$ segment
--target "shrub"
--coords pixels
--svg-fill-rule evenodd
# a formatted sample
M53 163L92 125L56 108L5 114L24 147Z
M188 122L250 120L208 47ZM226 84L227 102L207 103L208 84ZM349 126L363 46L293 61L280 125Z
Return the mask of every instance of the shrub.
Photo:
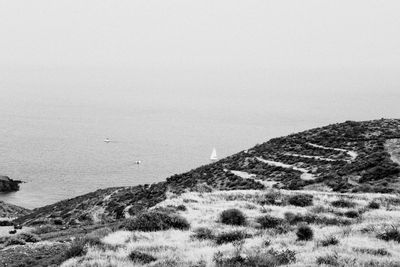
M182 205L178 205L176 208L177 210L182 211L186 211L187 209L185 205L181 204Z
M193 237L200 240L214 239L215 236L214 235L212 230L208 228L204 227L201 227L194 230L194 234L191 236Z
M13 237L9 238L5 243L6 248L7 246L20 245L24 245L26 244L25 240L24 240L21 238L16 237Z
M234 230L234 231L225 232L218 234L215 238L215 242L219 245L226 243L234 242L235 241L239 241L244 239L250 237L248 234L242 231L238 230Z
M36 243L40 241L40 239L37 235L29 233L22 233L17 236L22 239L26 242L31 243Z
M374 248L353 248L353 251L360 253L366 254L370 254L376 256L391 256L391 253L389 252L384 248L372 249Z
M214 256L213 260L215 261L217 267L231 267L235 266L239 267L259 267L264 266L273 267L283 265L287 265L295 262L296 260L295 252L288 249L280 251L272 249L265 251L250 251L244 258L240 253L236 253L232 257L228 257L224 258L222 252L217 252Z
M323 265L334 266L338 266L339 264L339 258L338 254L334 253L334 254L322 256L317 257L316 261L317 265Z
M400 243L400 233L399 229L395 226L391 226L393 227L385 228L382 232L377 235L377 238L387 241L395 241L399 243Z
M84 239L82 238L77 238L71 243L70 247L66 250L64 255L66 259L82 256L85 254L86 254L86 244Z
M351 218L358 218L360 215L357 211L353 210L348 210L350 211L346 211L344 214L346 217Z
M274 205L279 204L277 200L281 198L281 194L278 192L269 192L261 197L257 202L261 205Z
M300 225L302 226L299 226L296 233L298 240L302 241L306 241L314 239L313 238L313 231L309 226L305 225Z
M328 246L335 245L339 244L339 240L335 237L333 236L329 236L320 241L321 246L327 247Z
M332 206L342 208L353 208L355 205L355 203L351 201L343 199L339 199L339 200L332 201L331 204Z
M157 231L171 229L176 229L185 230L189 229L190 225L186 219L178 215L174 214L169 214L164 212L156 211L146 211L132 218L126 220L121 226L121 227L130 231Z
M236 209L230 209L223 211L220 215L220 221L225 224L232 225L245 225L246 223L246 218L245 216L240 210Z
M296 195L289 197L288 202L292 205L301 207L312 206L313 204L313 196L308 194L298 194L300 195Z
M375 201L371 201L370 203L369 201L368 208L373 209L378 209L380 208L380 204L379 203Z
M303 215L304 214L295 214L291 212L286 212L284 215L288 223L292 225L300 223L314 224L331 225L349 225L353 222L350 220L336 217L318 216L317 215L308 213Z
M283 224L285 222L283 219L275 217L268 215L264 215L266 216L259 217L256 221L260 224L262 228L274 228L278 226L279 225Z
M137 251L133 251L128 255L129 259L135 262L138 262L144 264L148 264L152 262L157 260L156 258L150 255Z

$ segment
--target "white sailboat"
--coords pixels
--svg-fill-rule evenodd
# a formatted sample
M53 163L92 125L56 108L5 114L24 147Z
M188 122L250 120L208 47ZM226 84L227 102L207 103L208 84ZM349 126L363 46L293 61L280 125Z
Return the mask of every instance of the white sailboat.
M106 143L110 143L111 141L109 138L105 138L104 141Z
M213 149L210 157L211 161L217 161L218 160L217 155L216 149L214 147Z

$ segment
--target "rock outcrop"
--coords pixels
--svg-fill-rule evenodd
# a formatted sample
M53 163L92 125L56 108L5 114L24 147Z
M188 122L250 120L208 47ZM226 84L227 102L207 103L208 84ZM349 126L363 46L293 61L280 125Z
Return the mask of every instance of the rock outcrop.
M13 180L11 179L7 176L0 176L0 192L9 192L18 191L20 187L19 186L20 182L21 183L23 182L18 180Z

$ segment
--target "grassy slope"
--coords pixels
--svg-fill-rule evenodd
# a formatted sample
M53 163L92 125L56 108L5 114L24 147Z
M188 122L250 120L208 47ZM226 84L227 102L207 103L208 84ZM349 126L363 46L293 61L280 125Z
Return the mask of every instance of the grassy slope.
M196 190L202 184L217 190L264 189L266 185L273 185L277 188L288 189L307 189L314 188L332 190L339 192L398 192L400 187L399 181L400 167L392 161L391 156L386 150L385 145L388 141L400 137L400 120L376 120L363 122L347 122L314 129L285 137L276 138L247 150L223 159L215 163L203 166L182 174L169 177L166 181L150 185L143 185L131 187L104 189L82 196L37 209L27 216L19 218L16 222L25 224L42 223L53 223L55 218L62 220L64 225L85 224L114 221L118 220L129 215L133 215L164 200L168 192L182 193L186 190ZM248 179L235 175L230 171L243 171L255 175L254 179ZM277 162L295 167L287 168L267 164L259 159ZM315 145L340 149L325 149L317 147ZM305 174L296 169L305 170Z
M14 218L20 216L26 215L26 214L30 213L30 210L17 206L0 201L0 218Z
M223 253L224 258L234 254L236 249L233 243L218 245L212 240L201 241L191 237L195 228L199 227L206 227L218 233L239 229L253 235L246 239L241 254L244 255L273 248L277 250L289 249L296 252L296 262L289 266L316 266L317 257L329 255L336 257L338 266L400 266L400 243L380 240L375 236L387 225L399 225L400 219L400 202L396 196L379 194L345 194L322 192L302 192L314 195L314 205L309 207L297 207L290 205L279 206L258 204L269 191L241 190L237 191L205 193L185 193L180 196L173 196L156 206L155 208L185 205L188 210L179 212L183 217L187 218L191 225L191 229L187 231L172 230L153 232L138 232L118 231L110 234L102 240L103 245L90 247L87 254L83 257L71 259L63 264L62 267L86 266L214 266L213 257L218 251ZM267 214L284 219L284 212L290 212L340 218L346 218L338 214L350 209L332 207L331 202L338 199L346 199L356 203L355 207L350 210L365 210L360 219L350 219L352 224L348 226L315 224L309 224L314 231L314 239L310 241L297 241L295 233L296 226L292 225L287 233L280 233L275 229L261 229L255 221L257 217ZM229 208L238 208L247 215L247 225L238 227L225 225L217 221L220 212ZM154 256L158 260L149 265L141 264L131 265L127 255L134 250L143 252ZM320 246L319 241L330 235L338 238L339 244L326 247ZM371 200L375 200L381 204L380 209L364 209ZM371 255L376 248L389 253L387 256ZM281 196L299 194L299 192L281 190ZM266 240L270 240L270 246L265 245ZM194 265L200 262L206 265Z

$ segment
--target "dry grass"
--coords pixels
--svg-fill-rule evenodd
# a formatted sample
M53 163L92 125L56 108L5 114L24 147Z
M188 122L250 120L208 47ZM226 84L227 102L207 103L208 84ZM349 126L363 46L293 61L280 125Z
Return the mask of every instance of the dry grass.
M286 198L295 195L307 193L313 195L313 206L299 207L289 205L284 201L277 203L280 205L261 205L263 199L273 192L269 191L239 190L241 191L223 191L207 193L197 193L191 192L178 196L171 195L167 200L157 205L158 208L163 207L185 205L186 209L178 213L189 221L191 227L188 231L172 230L153 232L136 232L122 231L114 232L102 239L104 246L89 247L87 255L72 259L64 263L62 267L86 266L215 266L213 259L217 252L224 257L231 257L239 255L244 258L255 251L265 251L271 249L281 251L289 249L296 252L296 261L288 266L318 266L316 261L322 262L329 260L335 261L336 266L398 266L400 262L400 243L382 240L376 237L385 226L400 225L400 201L396 201L397 197L392 195L374 194L340 194L328 192L290 191L281 190L273 197ZM312 216L325 216L330 218L339 217L351 220L351 225L346 226L317 224L309 224L314 233L314 239L309 241L298 241L296 235L296 225L281 225L275 228L262 229L256 220L261 216L268 215L283 219L286 212ZM194 230L200 227L204 227L210 229L215 237L224 232L239 230L245 232L248 236L239 247L235 242L218 245L212 237L198 240L194 236ZM219 220L220 212L233 208L240 209L245 215L248 223L244 226L234 226L222 224ZM148 254L157 260L146 265L139 262L132 263L128 257L133 250ZM332 207L331 202L340 199L348 200L355 203L355 207L349 208ZM350 219L340 214L345 214L349 210L356 210L361 214L359 218ZM321 240L325 240L334 236L339 242L326 246L321 244ZM369 209L368 204L373 200L380 204L380 209ZM388 253L376 253L377 249Z

